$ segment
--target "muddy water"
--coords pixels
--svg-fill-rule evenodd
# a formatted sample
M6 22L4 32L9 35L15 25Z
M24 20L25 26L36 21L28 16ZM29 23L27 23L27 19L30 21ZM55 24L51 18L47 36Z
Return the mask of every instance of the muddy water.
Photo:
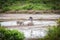
M44 26L50 26L57 25L56 21L33 21L33 26L39 26L37 25ZM1 26L18 26L18 25L17 21L9 21L5 22L1 22L1 24L0 22ZM21 23L23 23L22 27L23 26L26 26L24 25L28 26L28 24L32 21L25 21ZM19 23L19 25L20 25L20 24Z
M13 28L9 27L7 28L13 30L13 29L23 32L26 38L40 38L44 37L47 33L48 29L46 28L44 28L36 26L37 27L31 26L33 27L29 26L31 27L27 26L29 27L11 27Z
M56 25L58 24L54 21L33 21L33 25L32 26L28 26L29 22L32 22L30 21L24 21L23 24L25 25L19 25L18 27L17 21L8 21L6 22L1 22L1 24L0 22L1 26L6 26L4 27L8 26L6 27L10 29L15 29L20 31L24 33L26 38L40 38L45 36L47 32L47 28L41 28L44 26L51 26ZM11 28L11 26L12 26L12 27ZM14 27L15 26L17 27ZM22 26L23 26L23 27L22 28ZM26 26L28 27L25 27ZM37 28L36 29L36 27L37 27Z
M49 21L51 20L47 21L43 20L44 21L33 21L33 24L35 25L29 26L27 25L31 22L29 20L27 21L23 21L23 24L25 24L21 26L20 24L19 27L16 20L17 18L17 20L22 18L23 19L29 19L29 17L33 17L33 19L56 19L60 18L60 15L58 14L0 14L0 20L2 19L4 19L2 20L6 22L1 22L0 22L1 26L8 26L6 27L12 30L13 29L18 29L16 30L20 31L24 33L26 38L40 38L45 36L47 32L47 28L41 28L44 26L50 26L57 25L56 21L51 21L53 20ZM16 21L6 21L6 20L11 20L9 19L14 19ZM11 26L12 26L12 27L11 28ZM16 26L16 27L15 28L15 26Z

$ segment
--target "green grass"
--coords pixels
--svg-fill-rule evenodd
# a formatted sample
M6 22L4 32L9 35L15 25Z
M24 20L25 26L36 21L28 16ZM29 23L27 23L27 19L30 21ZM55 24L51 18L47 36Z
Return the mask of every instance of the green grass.
M3 1L5 0L0 0L0 9L1 9L5 11L10 10L59 10L60 8L60 0L9 0Z
M1 26L0 27L0 40L24 40L25 38L24 34L23 33L16 30L10 30Z

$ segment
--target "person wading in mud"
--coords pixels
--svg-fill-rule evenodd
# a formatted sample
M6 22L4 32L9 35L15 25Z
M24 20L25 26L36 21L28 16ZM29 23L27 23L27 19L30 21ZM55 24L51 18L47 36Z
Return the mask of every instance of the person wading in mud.
M29 20L32 22L28 25L33 25L33 18L31 17L29 17Z

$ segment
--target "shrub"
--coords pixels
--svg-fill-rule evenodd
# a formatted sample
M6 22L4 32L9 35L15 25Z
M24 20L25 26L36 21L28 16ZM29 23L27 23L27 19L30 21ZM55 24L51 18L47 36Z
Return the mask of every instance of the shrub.
M60 26L60 20L59 18L57 22L58 26L59 28Z
M0 40L24 40L24 38L25 38L23 33L21 32L16 31L18 30L9 30L5 28L1 27L0 28Z

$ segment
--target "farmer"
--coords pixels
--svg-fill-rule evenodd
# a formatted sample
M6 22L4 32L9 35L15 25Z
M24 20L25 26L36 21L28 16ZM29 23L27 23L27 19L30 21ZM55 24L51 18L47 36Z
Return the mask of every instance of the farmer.
M33 18L31 17L29 17L30 22L31 21L28 25L33 25Z

